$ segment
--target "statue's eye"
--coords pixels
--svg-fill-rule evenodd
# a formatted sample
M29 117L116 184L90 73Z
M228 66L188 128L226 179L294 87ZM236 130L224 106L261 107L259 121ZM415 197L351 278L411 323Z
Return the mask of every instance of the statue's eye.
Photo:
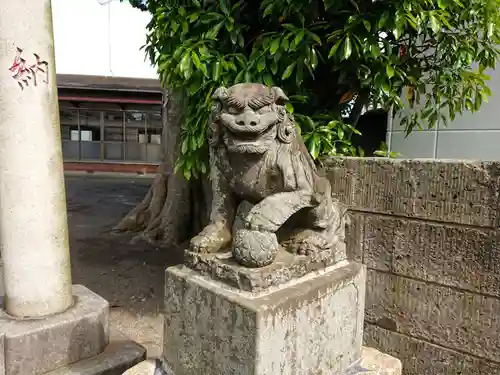
M228 113L231 114L237 114L241 112L241 110L235 107L229 107L228 109Z
M257 110L258 115L259 114L263 114L267 113L271 111L271 107L270 106L267 106L263 107Z

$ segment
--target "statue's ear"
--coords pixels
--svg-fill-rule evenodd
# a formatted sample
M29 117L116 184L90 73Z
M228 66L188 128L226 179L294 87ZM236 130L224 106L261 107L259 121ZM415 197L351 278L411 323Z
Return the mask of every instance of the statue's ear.
M219 87L219 88L215 90L214 94L212 96L212 100L218 100L222 102L223 101L228 98L228 91L226 87Z
M273 87L272 90L274 94L274 99L276 104L281 105L285 105L289 100L289 99L281 88L277 87Z

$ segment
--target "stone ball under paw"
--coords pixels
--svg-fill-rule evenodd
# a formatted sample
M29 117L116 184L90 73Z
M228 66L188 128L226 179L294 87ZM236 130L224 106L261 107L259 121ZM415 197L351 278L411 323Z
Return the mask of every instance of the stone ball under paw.
M233 247L232 251L235 258L239 263L247 267L257 268L269 265L275 260L279 248L279 244L276 235L271 232L267 232L243 229L241 229L236 231L233 240Z

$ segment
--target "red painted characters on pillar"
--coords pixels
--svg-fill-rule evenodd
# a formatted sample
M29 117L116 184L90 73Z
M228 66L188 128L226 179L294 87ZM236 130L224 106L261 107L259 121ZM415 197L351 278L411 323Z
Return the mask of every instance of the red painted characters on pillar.
M48 62L43 60L34 52L35 62L31 65L22 57L23 51L21 48L17 47L17 52L11 67L9 69L12 74L12 78L17 82L21 89L23 89L28 86L30 82L33 82L34 86L37 86L39 82L39 77L42 77L41 82L48 83Z

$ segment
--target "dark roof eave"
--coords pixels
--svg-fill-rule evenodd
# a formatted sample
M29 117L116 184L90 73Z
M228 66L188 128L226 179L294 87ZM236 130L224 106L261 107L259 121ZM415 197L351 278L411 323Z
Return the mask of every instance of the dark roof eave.
M150 93L163 93L160 81L156 79L146 79L122 77L100 76L80 75L58 74L57 77L57 87L60 89L73 89L94 90L117 91L139 92Z

